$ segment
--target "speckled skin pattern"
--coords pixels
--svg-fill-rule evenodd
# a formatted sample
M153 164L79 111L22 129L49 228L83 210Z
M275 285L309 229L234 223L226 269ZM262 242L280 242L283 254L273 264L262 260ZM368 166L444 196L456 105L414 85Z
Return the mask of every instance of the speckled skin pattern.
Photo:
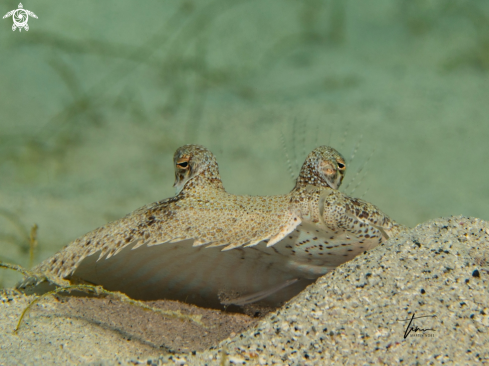
M295 295L313 280L334 268L406 229L393 221L374 206L364 201L346 196L337 190L343 179L346 167L343 157L333 148L322 146L310 153L303 165L294 189L286 195L262 196L234 195L226 192L221 181L216 160L211 152L199 145L185 145L177 150L174 156L176 196L143 207L123 218L88 233L36 267L34 271L74 280L80 279L124 292L134 298L147 299L168 298L187 301L200 305L218 307L221 303L242 305L264 299L275 305ZM20 287L25 287L33 283L28 278Z

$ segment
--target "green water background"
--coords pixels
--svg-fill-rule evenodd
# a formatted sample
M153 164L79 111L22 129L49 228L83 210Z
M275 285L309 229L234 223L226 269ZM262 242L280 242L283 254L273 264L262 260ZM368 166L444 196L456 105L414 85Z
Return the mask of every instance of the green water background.
M120 217L145 204L173 195L172 153L180 145L190 143L203 144L216 154L225 186L233 194L277 195L289 191L305 155L318 145L329 144L341 151L350 163L342 191L374 203L399 222L412 226L436 217L463 214L489 220L488 160L489 110L489 2L444 0L306 1L279 0L163 1L100 1L44 0L23 2L24 8L34 12L39 19L29 18L29 31L11 31L12 17L0 21L0 259L29 266L28 244L30 227L39 225L34 264L43 260L80 235ZM20 277L4 270L0 272L0 286L11 286ZM19 6L15 1L0 2L1 15Z

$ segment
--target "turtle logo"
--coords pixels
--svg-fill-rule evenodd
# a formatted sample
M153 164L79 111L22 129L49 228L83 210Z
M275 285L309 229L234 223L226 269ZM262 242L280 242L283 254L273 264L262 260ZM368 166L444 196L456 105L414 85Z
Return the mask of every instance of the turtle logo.
M37 19L38 18L33 12L23 9L23 4L19 2L18 9L13 10L4 15L3 18L4 19L11 16L13 17L13 23L12 30L14 31L18 28L20 33L23 27L27 32L29 29L29 27L27 23L28 21L29 15Z

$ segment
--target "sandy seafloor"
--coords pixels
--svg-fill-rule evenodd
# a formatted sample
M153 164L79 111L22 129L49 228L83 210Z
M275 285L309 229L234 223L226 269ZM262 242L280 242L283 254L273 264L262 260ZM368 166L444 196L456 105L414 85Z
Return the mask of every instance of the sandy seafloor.
M393 1L306 2L282 1L149 2L144 10L137 2L46 1L23 5L40 17L29 20L30 31L11 32L11 18L0 22L0 260L29 266L28 233L33 224L39 225L34 264L46 258L77 237L143 205L173 195L172 154L179 145L200 142L216 154L225 187L234 194L283 194L293 187L293 176L307 153L320 144L330 144L344 154L350 164L342 191L372 202L396 220L411 227L437 217L461 214L489 220L489 173L487 169L489 126L489 3L482 1L462 3L442 1L419 2ZM0 270L0 287L12 287L20 277L12 272ZM3 13L17 7L17 3L1 4Z
M0 294L0 364L13 365L64 364L141 365L311 365L337 364L348 365L371 364L487 364L489 360L489 223L483 220L460 216L429 221L357 257L324 276L282 307L260 319L253 319L244 315L221 313L174 302L150 302L152 306L181 311L185 315L201 315L204 327L191 322L165 318L157 314L107 299L81 298L46 298L36 303L17 333L13 333L19 316L31 298L10 291Z

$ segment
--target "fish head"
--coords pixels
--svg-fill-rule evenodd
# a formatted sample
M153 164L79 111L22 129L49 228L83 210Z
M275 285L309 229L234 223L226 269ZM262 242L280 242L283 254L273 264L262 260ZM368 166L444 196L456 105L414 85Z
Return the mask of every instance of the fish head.
M175 181L173 187L176 187L176 194L180 193L188 181L192 180L199 175L207 181L218 186L222 186L217 161L212 152L200 145L184 145L176 150L173 158L175 173Z
M346 172L346 165L344 157L339 152L333 148L328 146L320 146L312 151L307 157L301 169L297 184L300 185L311 185L321 187L328 187L337 190L340 186Z

